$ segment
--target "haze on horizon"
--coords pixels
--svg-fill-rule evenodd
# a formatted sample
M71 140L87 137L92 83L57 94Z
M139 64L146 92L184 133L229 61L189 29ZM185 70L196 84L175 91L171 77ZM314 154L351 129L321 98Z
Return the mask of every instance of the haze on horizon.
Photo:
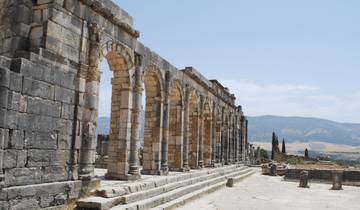
M360 1L351 0L347 1L326 0L310 1L312 0L295 1L277 0L271 1L261 0L255 1L235 0L217 1L213 0L179 1L158 0L154 1L135 0L131 1L116 0L119 6L133 16L136 28L141 32L140 41L155 51L180 69L186 66L193 66L209 79L217 79L237 96L237 104L242 105L246 115L254 116L265 115L316 117L341 122L360 123L360 28L358 24L360 17ZM110 111L111 89L110 81L111 75L105 60L100 66L103 72L100 96L100 116L109 116Z

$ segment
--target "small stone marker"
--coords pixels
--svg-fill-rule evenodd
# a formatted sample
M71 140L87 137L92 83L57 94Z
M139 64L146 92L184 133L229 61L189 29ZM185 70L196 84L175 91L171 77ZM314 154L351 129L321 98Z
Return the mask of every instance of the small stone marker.
M343 172L341 171L333 171L332 173L332 177L333 185L331 189L332 190L342 190L342 186Z
M270 173L270 169L268 165L269 164L264 164L261 166L262 170L262 174L265 175L269 175Z
M304 188L309 188L308 183L308 179L309 175L308 171L304 171L306 170L300 172L300 180L299 187Z
M270 176L277 176L277 168L276 164L271 164L270 167Z
M232 178L228 178L227 181L226 186L229 187L233 187L234 185L234 179Z

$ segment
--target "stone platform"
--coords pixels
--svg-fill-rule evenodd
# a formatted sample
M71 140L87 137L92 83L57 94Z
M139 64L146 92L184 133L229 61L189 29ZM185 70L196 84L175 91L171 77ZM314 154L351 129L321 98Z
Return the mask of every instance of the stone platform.
M232 165L218 168L209 168L197 170L192 170L186 173L180 172L170 172L168 176L158 176L144 175L142 179L134 182L128 181L116 181L102 180L100 186L96 191L94 196L79 200L76 205L78 209L129 209L148 209L152 208L161 209L172 209L184 204L188 201L218 189L225 186L228 178L233 178L235 182L243 179L253 174L253 170L243 165ZM96 171L101 180L106 170L98 169Z

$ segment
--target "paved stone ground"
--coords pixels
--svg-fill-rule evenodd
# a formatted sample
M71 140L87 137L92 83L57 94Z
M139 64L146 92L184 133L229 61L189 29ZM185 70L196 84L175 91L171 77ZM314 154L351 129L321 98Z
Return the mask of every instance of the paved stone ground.
M252 176L237 184L236 184L234 188L225 188L215 192L189 204L179 209L182 210L197 210L201 209L212 210L261 210L265 209L272 210L321 210L325 209L338 210L356 210L360 209L360 188L358 187L343 186L344 190L340 191L330 191L331 185L327 184L310 183L310 188L308 189L298 188L298 183L294 182L288 182L282 181L282 177L277 177L263 176L258 172Z

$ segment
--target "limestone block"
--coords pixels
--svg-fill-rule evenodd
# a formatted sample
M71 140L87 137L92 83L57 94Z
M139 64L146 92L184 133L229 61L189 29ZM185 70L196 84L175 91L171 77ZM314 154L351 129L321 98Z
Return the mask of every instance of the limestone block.
M41 169L39 168L14 168L12 169L5 169L5 183L7 186L24 185L39 183L41 182Z
M33 149L29 149L28 152L28 158L27 156L28 163L28 167L38 167L49 166L55 164L54 162L57 160L57 154L55 150L47 150Z
M21 92L22 91L23 83L23 76L20 74L13 72L11 72L10 77L10 82L9 86L10 90L18 92Z
M65 103L72 104L76 103L75 102L75 91L68 89L57 86L55 86L55 100L58 101Z
M33 198L26 198L17 200L11 200L9 204L10 204L12 210L17 210L34 209L39 209L39 205L37 200Z
M58 148L62 150L65 149L71 149L72 136L68 135L58 135Z
M0 149L3 149L8 147L9 137L9 130L7 129L0 128Z
M9 137L8 148L17 149L23 149L24 145L24 131L20 130L9 130Z
M9 89L5 87L0 87L0 108L6 108L4 109L8 108L9 91Z
M332 182L333 184L331 190L342 190L342 185L343 175L343 171L333 171L332 174Z
M309 176L309 175L308 171L301 171L300 174L300 180L299 187L304 188L309 188L308 182Z
M60 132L59 133L59 134L64 135L72 135L73 133L73 122L70 120L62 119L58 119L56 123L56 126L55 130Z
M44 169L42 177L42 182L50 182L66 180L67 178L67 173L64 167L60 166L47 166L49 167L44 167Z
M0 87L4 87L9 88L10 86L10 70L2 67L0 65Z
M51 18L55 23L60 24L65 28L66 28L78 34L79 35L81 35L81 30L82 26L81 19L78 18L70 15L59 10L55 9L52 10L53 14ZM79 4L79 11L80 10L84 10L84 6L80 6L82 4ZM69 2L71 4L74 2L72 1L66 1ZM62 1L64 1L65 0L60 0ZM68 6L67 3L66 6ZM62 5L64 4L59 4ZM81 17L83 16L78 16Z
M25 134L25 148L36 149L57 149L57 134L53 132L47 133L49 132L44 133L40 132L30 132L26 131Z
M99 104L98 100L98 96L96 95L85 93L85 105L86 107L92 109L96 109L97 111L98 107L98 103Z
M22 95L19 93L12 91L10 91L8 97L8 108L12 110L22 112L26 112L27 110L27 96Z
M23 89L23 93L30 95L30 96L39 97L46 99L50 99L50 100L54 98L55 91L53 90L55 89L54 86L53 86L48 83L43 82L27 78L24 78ZM59 97L59 92L58 90L57 97ZM64 96L65 98L65 94L60 96Z
M37 98L32 97L28 97L27 106L27 112L29 113L43 115L55 117L60 117L61 109L61 104L62 103L48 100L45 100Z
M61 118L69 119L73 119L74 117L74 105L71 105L63 103L61 107Z

